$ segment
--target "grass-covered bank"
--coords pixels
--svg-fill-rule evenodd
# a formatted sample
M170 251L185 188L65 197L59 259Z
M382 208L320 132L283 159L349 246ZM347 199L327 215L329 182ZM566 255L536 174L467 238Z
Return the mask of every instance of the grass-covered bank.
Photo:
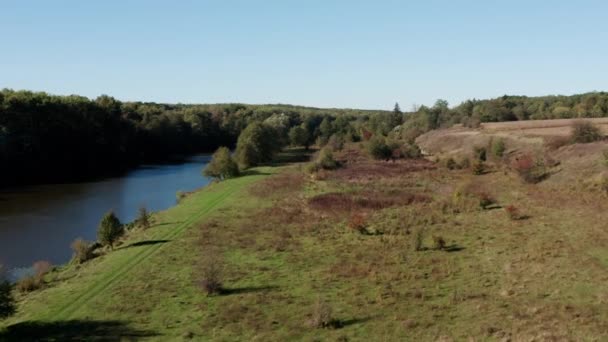
M36 330L29 325L27 329L13 326L21 322L34 322L39 328L41 336L61 329L59 341L71 335L64 330L71 330L76 336L85 337L98 326L106 335L118 334L128 336L130 326L145 335L171 336L175 327L180 326L180 331L189 330L182 325L194 320L187 319L185 307L190 307L196 317L195 299L201 293L192 279L192 266L196 259L196 252L191 240L197 233L190 229L209 216L229 207L233 208L255 204L249 202L246 187L277 170L268 167L254 169L243 177L211 185L190 195L173 208L156 214L152 228L131 234L115 251L94 259L80 266L69 265L49 275L47 288L21 297L19 302L17 315L1 324L5 327L9 326L9 333L0 337L23 339ZM28 332L26 336L12 336L10 332Z

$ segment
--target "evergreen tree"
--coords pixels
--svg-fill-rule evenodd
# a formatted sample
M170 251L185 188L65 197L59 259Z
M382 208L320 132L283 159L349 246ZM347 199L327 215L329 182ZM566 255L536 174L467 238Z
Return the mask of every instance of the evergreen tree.
M12 286L8 281L4 279L4 275L2 273L2 265L0 265L0 320L9 317L15 313L15 304L14 299L12 295Z
M109 246L113 249L114 242L124 233L123 228L119 220L113 211L110 211L104 215L99 225L97 235L100 243L105 246Z
M398 114L402 114L400 107L398 103L399 102L396 102L393 110L393 113Z

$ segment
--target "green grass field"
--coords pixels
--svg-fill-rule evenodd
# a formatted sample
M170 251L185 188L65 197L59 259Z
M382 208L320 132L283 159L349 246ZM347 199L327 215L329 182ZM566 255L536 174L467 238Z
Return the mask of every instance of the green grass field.
M153 228L132 233L118 249L78 267L72 265L50 274L48 288L19 297L19 313L4 323L6 330L0 338L22 340L41 335L59 340L132 340L303 341L506 340L604 340L608 335L608 293L605 285L608 278L608 236L602 222L608 217L600 200L588 205L595 195L577 195L548 186L524 184L514 175L497 168L481 176L472 176L469 170L450 171L424 161L370 161L354 146L337 154L346 164L341 170L322 172L313 177L303 171L303 164L284 159L280 165L255 169L250 175L212 185L187 197L175 208L156 214ZM197 283L201 277L201 262L211 254L220 256L224 293L208 297ZM320 303L329 308L336 325L332 328L313 327ZM520 210L522 219L511 220L503 207L513 204ZM495 199L485 210L478 204L482 192ZM422 246L418 252L414 247L420 231ZM435 248L439 238L445 242L443 248Z

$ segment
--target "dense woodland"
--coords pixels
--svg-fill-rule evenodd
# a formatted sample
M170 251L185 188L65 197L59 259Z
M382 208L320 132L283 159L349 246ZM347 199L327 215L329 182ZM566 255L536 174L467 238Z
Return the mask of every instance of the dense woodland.
M234 146L241 131L252 122L263 122L267 126L276 128L279 138L287 142L287 131L291 126L302 125L309 131L309 145L321 134L320 129L325 117L337 118L345 123L379 112L347 109L322 109L283 105L254 105L232 104L204 105L165 104L134 102L121 102L109 96L103 95L93 100L80 96L56 96L41 92L19 91L4 89L0 93L0 184L7 185L45 181L65 181L117 172L139 163L165 161L178 155L186 155L199 152L210 152L221 146Z
M178 155L186 155L199 152L210 152L221 146L234 147L240 134L251 124L256 123L247 133L249 139L257 139L257 149L272 152L290 143L307 146L327 143L332 136L348 141L356 141L374 134L412 141L416 136L429 130L461 123L475 128L480 122L608 116L608 93L592 93L570 96L552 96L540 97L506 96L490 100L469 100L451 109L445 100L438 100L433 107L422 106L414 112L402 113L397 104L393 111L372 111L348 109L324 109L285 105L214 104L208 105L165 104L119 101L109 96L103 95L93 100L80 96L56 96L41 92L4 90L0 91L0 185L50 181L66 181L117 172L140 163L165 161ZM267 156L257 160L244 155L245 164L255 165L265 160Z

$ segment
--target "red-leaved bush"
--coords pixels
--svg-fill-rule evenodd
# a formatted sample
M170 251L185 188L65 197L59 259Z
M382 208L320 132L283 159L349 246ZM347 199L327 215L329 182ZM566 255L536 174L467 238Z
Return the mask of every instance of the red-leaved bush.
M539 158L535 158L528 154L521 156L517 157L512 161L511 166L525 182L530 183L537 183L543 180L547 175L546 167L544 159Z
M367 221L367 220L365 215L360 213L354 213L350 218L348 224L349 227L354 230L360 233L364 233L366 231Z
M505 207L505 211L510 219L513 220L519 220L523 217L517 207L513 205L509 205Z

